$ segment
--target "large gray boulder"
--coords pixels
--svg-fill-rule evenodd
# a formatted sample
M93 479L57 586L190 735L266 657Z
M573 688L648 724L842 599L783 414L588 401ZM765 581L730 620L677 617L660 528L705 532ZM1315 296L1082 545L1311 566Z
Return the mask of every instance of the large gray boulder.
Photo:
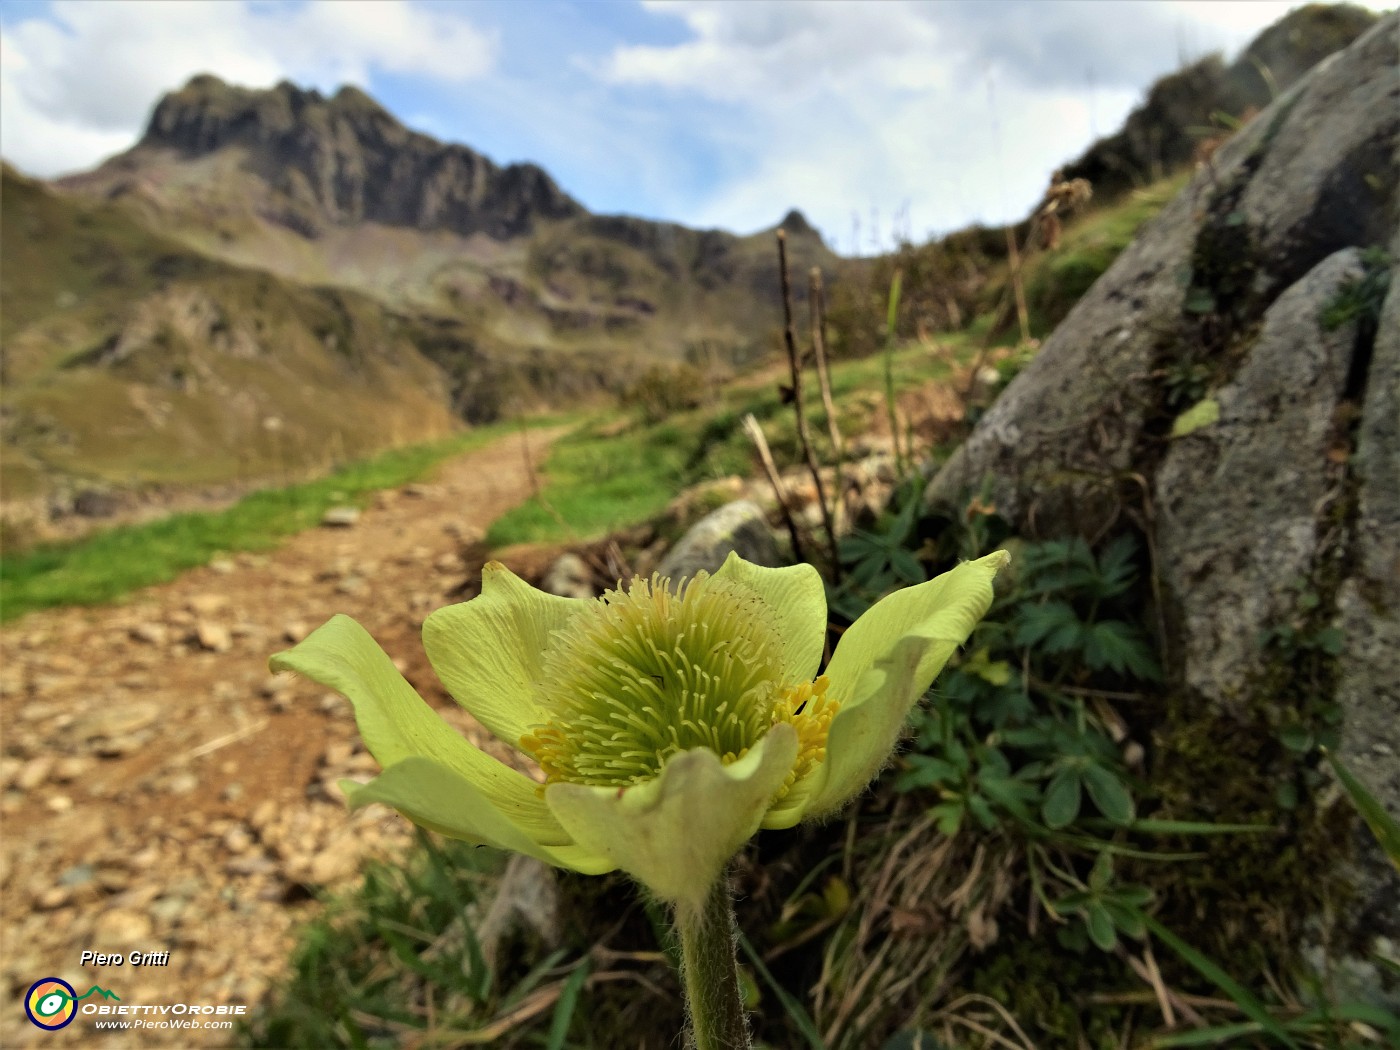
M1173 710L1251 732L1282 734L1292 725L1315 729L1340 712L1339 754L1394 815L1400 816L1400 279L1393 279L1400 240L1400 17L1391 13L1345 51L1322 63L1231 140L1097 282L927 487L930 509L954 513L974 494L991 502L1023 535L1100 535L1130 526L1146 533L1169 677L1165 690ZM1326 937L1328 967L1350 993L1400 1008L1400 984L1371 965L1373 954L1400 955L1400 879L1357 821L1351 876L1357 892Z
M738 500L721 507L694 524L660 562L657 572L676 581L694 576L700 570L711 574L720 568L731 552L755 564L771 567L783 564L774 536L761 507L749 500Z

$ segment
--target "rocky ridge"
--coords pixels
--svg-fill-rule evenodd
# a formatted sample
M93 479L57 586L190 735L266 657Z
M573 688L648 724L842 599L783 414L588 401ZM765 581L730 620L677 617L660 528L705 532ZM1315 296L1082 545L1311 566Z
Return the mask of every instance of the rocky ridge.
M203 74L159 101L136 151L170 149L190 158L240 146L253 152L265 178L285 196L288 210L280 219L312 237L328 224L347 225L370 221L422 230L446 230L466 236L480 231L499 240L522 235L541 220L570 218L584 211L544 171L531 163L500 166L463 145L447 144L408 129L365 93L348 85L329 98L284 81L266 92L240 88Z
M1290 749L1317 756L1316 744L1328 740L1392 813L1400 812L1400 592L1400 504L1400 450L1394 421L1400 417L1400 281L1394 280L1400 251L1400 16L1389 14L1348 49L1321 63L1225 146L1083 298L927 488L930 505L952 514L975 492L1023 534L1100 536L1130 528L1146 533L1169 680L1160 721L1211 729L1211 751L1251 756L1238 774L1272 797L1269 777L1292 778ZM1395 959L1400 941L1400 880L1357 821L1353 862L1306 874L1316 884L1340 876L1355 888L1344 914L1330 923L1295 915L1295 945L1315 943L1342 993L1400 1006L1400 989L1373 960L1375 953ZM1161 728L1159 778L1170 778L1177 738Z

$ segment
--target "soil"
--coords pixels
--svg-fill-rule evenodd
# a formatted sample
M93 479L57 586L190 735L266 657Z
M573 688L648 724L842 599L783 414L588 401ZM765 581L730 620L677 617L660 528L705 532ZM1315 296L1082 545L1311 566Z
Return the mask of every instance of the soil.
M431 672L417 637L425 615L472 592L481 537L491 522L532 493L530 462L539 463L558 430L512 436L446 463L428 482L385 491L350 525L323 527L295 536L271 554L233 555L109 607L39 611L3 628L0 676L0 806L3 960L0 964L0 1046L229 1046L234 1033L188 1030L99 1033L82 1013L64 1032L43 1033L26 1019L22 1001L31 983L60 976L81 994L95 984L119 994L122 1004L246 1005L251 1014L282 979L299 930L322 910L325 892L350 888L366 857L393 855L413 838L408 823L382 806L347 814L336 781L347 776L365 781L379 768L361 746L348 702L312 682L268 674L266 660L339 611L355 617L374 635L424 697L467 736L505 761L512 755L450 701ZM81 953L169 953L164 965L84 965Z

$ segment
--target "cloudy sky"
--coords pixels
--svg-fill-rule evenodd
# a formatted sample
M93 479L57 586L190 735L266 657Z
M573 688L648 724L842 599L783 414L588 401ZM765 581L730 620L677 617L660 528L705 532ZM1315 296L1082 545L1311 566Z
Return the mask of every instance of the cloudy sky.
M1055 167L1116 126L1155 78L1215 49L1232 54L1296 3L1265 0L940 0L744 0L474 0L3 0L0 4L0 155L28 173L46 177L89 167L134 143L158 97L201 71L247 86L270 86L283 78L331 92L344 81L363 87L412 128L475 148L498 162L538 162L588 208L748 232L774 224L793 205L802 209L840 252L867 251L898 233L918 239L977 221L996 222L1025 214ZM1394 3L1366 0L1377 11Z

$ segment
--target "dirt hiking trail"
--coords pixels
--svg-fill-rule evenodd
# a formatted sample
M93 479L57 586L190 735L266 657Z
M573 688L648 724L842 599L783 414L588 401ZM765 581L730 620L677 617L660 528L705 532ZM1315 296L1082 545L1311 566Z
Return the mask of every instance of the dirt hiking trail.
M447 462L426 482L380 493L352 525L320 527L293 537L271 553L235 555L133 595L119 606L41 610L0 629L0 821L0 893L3 939L0 1047L229 1045L233 1033L191 1030L100 1033L85 1014L61 1032L42 1032L24 1016L24 992L41 977L62 977L81 994L95 983L118 994L123 1004L246 1004L250 1012L281 980L298 928L321 909L313 894L351 885L365 856L392 855L412 839L409 824L380 806L348 816L335 782L345 776L366 780L378 767L359 742L349 704L312 682L268 674L266 659L340 611L357 618L394 658L411 683L457 727L504 759L508 755L443 694L421 650L420 623L435 608L456 600L472 570L462 556L497 517L531 495L533 481L526 460L538 465L561 429L517 433ZM164 966L79 965L82 951L170 953Z

